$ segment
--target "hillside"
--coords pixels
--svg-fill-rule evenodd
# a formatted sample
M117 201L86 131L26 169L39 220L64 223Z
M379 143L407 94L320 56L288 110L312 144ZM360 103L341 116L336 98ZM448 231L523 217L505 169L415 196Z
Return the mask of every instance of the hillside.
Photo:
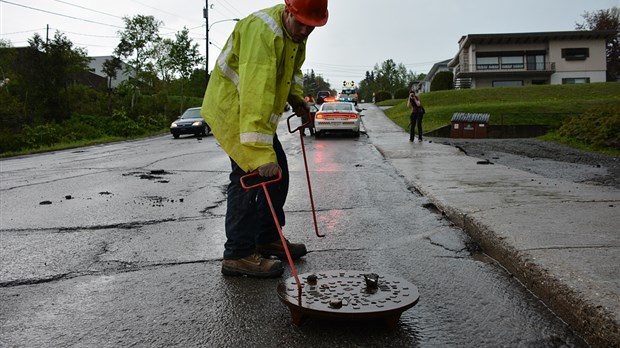
M590 110L601 106L612 107L620 109L620 83L594 83L592 84L531 86L440 91L421 94L420 97L427 112L424 118L424 127L428 130L451 124L449 123L454 112L464 112L487 113L491 115L489 124L528 124L547 125L556 130L568 117L581 114ZM388 101L387 105L395 105L386 111L386 115L405 129L409 123L409 111L404 100L399 101Z

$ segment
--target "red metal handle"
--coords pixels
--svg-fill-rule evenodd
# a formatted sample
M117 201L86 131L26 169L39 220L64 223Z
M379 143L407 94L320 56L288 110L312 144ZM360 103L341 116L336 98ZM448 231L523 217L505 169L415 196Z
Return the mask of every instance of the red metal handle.
M282 170L278 170L278 176L274 179L262 181L256 184L252 185L246 185L245 180L249 178L254 177L259 175L257 171L252 172L241 177L240 180L241 186L245 189L251 189L259 187L262 187L264 193L273 218L284 249L287 257L288 262L294 277L296 281L297 286L299 295L299 301L301 301L301 284L294 264L285 238L282 231L281 226L278 219L273 206L267 187L268 184L274 183L282 179Z
M247 190L260 187L262 186L271 184L280 181L282 178L282 171L280 170L278 171L278 175L273 179L262 181L258 183L251 185L246 185L245 180L254 177L259 176L259 174L257 170L245 175L240 178L241 187Z
M309 116L309 117L307 122L302 124L296 128L294 129L291 128L291 124L290 120L295 116L298 117L297 114L293 113L292 115L287 118L287 124L289 132L289 133L293 133L299 130L304 130L302 129L308 128L308 126L312 124L312 117L310 113Z
M287 118L287 123L290 134L300 130L300 139L303 156L304 162L309 193L312 210L313 217L315 230L317 237L324 237L325 235L319 233L314 204L313 196L311 186L308 166L306 153L305 148L304 139L305 131L303 130L305 126L312 124L313 120L312 114L309 114L309 120L305 123L298 127L294 129L291 128L290 119L294 116L298 116L295 114L293 114Z

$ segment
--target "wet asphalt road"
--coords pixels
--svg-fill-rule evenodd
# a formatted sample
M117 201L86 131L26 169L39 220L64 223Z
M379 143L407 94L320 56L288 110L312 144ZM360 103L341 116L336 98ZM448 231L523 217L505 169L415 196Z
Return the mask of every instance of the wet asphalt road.
M83 347L169 346L242 347L585 347L585 343L508 273L477 251L464 233L438 214L428 200L407 184L372 145L372 138L327 137L319 139L305 137L320 231L328 236L318 239L314 233L298 134L288 134L283 123L279 135L290 159L291 182L284 233L289 239L306 243L310 253L296 264L299 274L324 270L355 270L402 277L419 287L420 303L403 313L397 327L391 331L378 322L339 322L311 319L299 328L292 323L289 310L277 299L277 281L222 277L220 269L224 238L223 225L229 162L211 135L202 139L186 136L176 140L169 135L131 142L78 149L0 161L1 226L0 241L0 345L10 347L72 346ZM374 110L366 111L364 117L372 117Z

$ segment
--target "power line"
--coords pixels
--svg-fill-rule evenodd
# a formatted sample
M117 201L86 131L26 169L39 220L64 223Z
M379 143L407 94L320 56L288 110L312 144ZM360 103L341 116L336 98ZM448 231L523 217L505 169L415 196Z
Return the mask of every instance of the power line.
M130 0L133 2L143 6L147 7L151 9L156 10L169 15L176 17L181 17L177 15L166 11L149 5L136 0Z
M114 36L96 35L80 33L63 30L59 28L50 27L50 29L53 29L63 33L67 33L77 35L90 37L105 38L114 38L118 39L118 36Z
M34 29L27 30L16 32L2 33L2 35L10 35L26 33L35 32L39 30L46 30L46 28L36 28Z
M229 11L233 16L237 17L241 17L243 14L238 10L231 4L228 1L224 0L219 0L221 1L220 4L221 5Z
M74 4L65 1L59 0L54 0L54 1L68 5L79 8L83 9L97 13L109 16L120 19L122 19L122 17L100 11L89 8Z
M124 29L125 28L105 23L98 22L66 15L50 11L32 7L24 5L18 4L8 1L4 0L0 0L0 2L9 4L20 7L25 8L36 11L42 12L59 16L85 22L107 26L120 29Z

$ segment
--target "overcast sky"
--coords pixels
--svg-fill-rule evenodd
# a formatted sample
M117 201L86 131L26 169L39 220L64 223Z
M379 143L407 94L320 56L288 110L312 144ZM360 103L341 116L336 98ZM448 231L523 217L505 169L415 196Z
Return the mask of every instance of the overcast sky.
M305 72L312 69L330 82L333 88L340 86L343 80L359 82L374 66L388 59L401 63L414 73L427 73L434 63L454 57L458 49L458 41L463 35L471 34L564 31L574 30L575 24L583 22L582 14L620 5L620 0L521 0L517 1L495 0L385 0L381 1L359 0L329 0L330 19L326 25L315 29L308 41L306 61L303 68ZM16 47L27 45L27 41L36 32L45 38L47 24L50 28L50 38L56 30L62 31L76 46L85 47L90 56L110 55L118 42L117 32L123 29L122 16L151 15L165 23L160 32L163 36L174 38L174 33L187 27L193 40L200 45L200 52L205 52L204 0L0 0L0 38L8 40ZM209 15L210 30L209 69L211 70L216 59L235 23L226 19L242 18L257 10L284 2L276 0L208 0L210 6Z

